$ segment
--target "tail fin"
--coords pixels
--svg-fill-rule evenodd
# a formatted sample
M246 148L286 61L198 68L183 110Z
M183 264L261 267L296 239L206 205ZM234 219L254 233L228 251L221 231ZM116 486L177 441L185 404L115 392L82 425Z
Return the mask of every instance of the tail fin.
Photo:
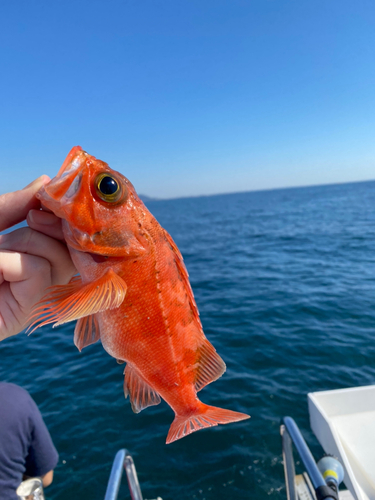
M167 444L184 437L194 432L207 427L217 426L219 424L225 424L250 418L249 415L212 406L209 406L202 403L195 413L181 416L177 415L171 425L166 442Z

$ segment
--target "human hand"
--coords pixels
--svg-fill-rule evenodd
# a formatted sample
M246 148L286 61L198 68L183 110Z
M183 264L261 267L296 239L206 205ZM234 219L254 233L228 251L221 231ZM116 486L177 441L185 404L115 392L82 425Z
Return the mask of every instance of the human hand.
M41 210L40 202L35 197L36 192L50 180L47 176L41 176L22 190L4 194L0 196L0 232L26 219L29 227L20 228L4 235L0 235L0 341L21 331L27 326L27 318L34 304L40 300L45 293L46 288L51 286L67 284L77 271L72 263L69 252L65 244L61 226L61 220L51 213Z

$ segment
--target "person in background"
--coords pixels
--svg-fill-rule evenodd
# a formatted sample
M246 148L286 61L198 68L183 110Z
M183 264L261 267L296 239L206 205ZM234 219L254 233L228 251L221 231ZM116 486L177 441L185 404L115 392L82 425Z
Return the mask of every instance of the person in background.
M16 490L22 480L31 477L41 477L44 487L50 486L53 479L53 470L56 466L58 461L58 454L53 444L52 440L38 408L28 392L15 384L0 382L0 499L5 500L17 500Z
M50 180L47 176L41 176L22 190L0 195L0 231L6 230L26 219L29 227L24 227L0 236L0 341L24 330L27 325L27 318L34 304L42 298L47 288L54 285L67 284L76 272L63 238L61 220L51 213L43 210L35 195L40 188ZM25 477L42 477L43 485L47 486L52 482L54 469L58 461L58 455L41 415L35 403L28 393L17 385L1 382L0 387L0 500L17 500L16 489Z
M76 272L74 265L71 260L69 252L65 244L61 226L61 220L53 214L41 209L40 203L35 196L36 192L45 184L49 182L49 177L43 175L21 190L0 195L0 231L3 231L26 219L29 227L24 227L0 236L0 341L20 332L27 326L27 318L34 304L40 300L49 286L67 284Z

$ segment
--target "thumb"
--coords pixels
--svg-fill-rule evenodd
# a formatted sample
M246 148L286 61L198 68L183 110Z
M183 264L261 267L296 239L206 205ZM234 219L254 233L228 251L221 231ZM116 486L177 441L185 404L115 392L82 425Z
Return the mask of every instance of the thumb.
M40 208L40 201L35 196L36 192L44 185L50 181L49 177L45 175L42 175L31 183L21 190L4 194L0 196L0 231L7 229L24 220L31 209L36 209Z

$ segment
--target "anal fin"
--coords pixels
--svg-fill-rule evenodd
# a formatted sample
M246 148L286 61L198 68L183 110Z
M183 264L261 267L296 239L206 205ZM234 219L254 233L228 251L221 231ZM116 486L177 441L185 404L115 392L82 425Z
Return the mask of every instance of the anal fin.
M127 364L124 372L125 376L124 383L124 389L125 399L129 394L132 409L134 413L138 413L143 409L160 403L161 399L159 395L143 378L139 373L131 364Z

